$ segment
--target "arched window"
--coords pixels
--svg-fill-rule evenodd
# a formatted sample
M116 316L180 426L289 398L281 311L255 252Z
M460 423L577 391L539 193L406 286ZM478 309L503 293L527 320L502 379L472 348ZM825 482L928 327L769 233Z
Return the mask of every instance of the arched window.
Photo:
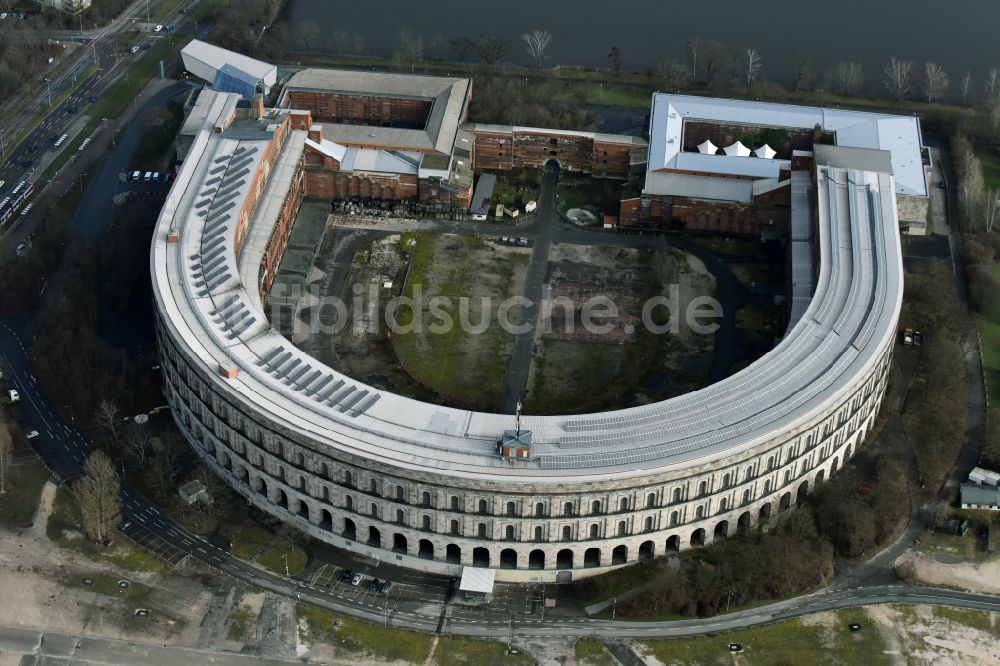
M450 500L450 504L451 510L455 511L459 511L459 497L455 496L451 496Z
M373 494L377 494L378 490L377 489L377 483L376 479L371 479L370 484L370 492Z
M353 486L353 477L351 472L345 470L344 475L344 481L345 485L349 486Z
M396 486L396 500L399 501L403 501L404 499L404 490L402 486Z
M429 507L431 504L431 497L429 492L425 491L422 494L422 504Z
M618 536L625 536L626 534L626 522L624 521L619 521L618 526Z
M696 510L696 519L700 519L703 518L704 514L704 507L702 506L698 506Z
M656 497L654 493L650 493L647 495L646 506L648 508L653 508L655 505Z
M562 541L570 541L572 538L572 530L571 526L563 526L562 531Z
M573 502L565 502L563 509L563 516L573 516Z
M724 475L722 483L723 488L728 488L730 485L730 478L731 478L729 473L728 473Z
M431 530L431 517L426 514L422 516L422 528L425 530Z
M543 531L541 526L536 526L534 529L534 541L543 541Z
M701 497L705 495L707 491L707 485L706 481L701 481L698 486L698 496Z
M599 525L595 523L590 525L590 538L598 538L599 534Z
M678 523L678 519L679 515L677 511L673 511L670 515L670 526L676 526Z
M770 471L774 469L775 465L775 463L774 456L770 456L767 461L767 470Z
M728 508L728 499L726 498L722 498L719 504L719 508L720 512L725 512Z
M481 514L487 514L488 512L487 503L485 499L480 499L478 503L478 512Z
M672 503L679 503L681 500L681 492L680 488L674 488L672 494Z
M378 517L379 513L377 504L373 503L371 504L371 508L370 515L374 517Z
M348 510L353 510L353 499L350 495L346 495L348 496L345 496L345 508Z
M742 502L745 506L745 504L749 504L751 500L751 493L749 489L745 489L743 492L743 497Z
M596 500L592 502L592 506L591 513L596 514L602 513L601 512L601 505L599 500Z
M647 516L644 520L644 531L648 532L653 531L653 516Z
M506 513L511 516L516 515L516 506L515 502L507 502L506 507Z
M485 523L479 523L477 527L477 534L479 538L487 538L487 527Z
M545 515L545 509L543 503L540 502L535 505L535 517L541 517Z
M515 531L513 525L507 525L505 529L505 539L509 541L514 539Z
M628 498L622 496L619 503L619 511L623 512L628 511L629 505Z
M455 535L459 535L459 522L456 520L451 520L450 527L451 534Z
M396 522L402 525L405 521L404 514L403 510L397 508L396 513Z
M745 471L745 480L748 481L752 479L753 477L753 468L751 467L747 467Z

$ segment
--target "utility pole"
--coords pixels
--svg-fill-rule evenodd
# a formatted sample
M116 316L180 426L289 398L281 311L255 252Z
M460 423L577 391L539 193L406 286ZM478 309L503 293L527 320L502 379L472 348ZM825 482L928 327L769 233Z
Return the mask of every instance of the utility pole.
M285 573L286 577L289 576L289 571L287 557L287 552L282 555L284 561L285 569Z
M51 108L51 100L50 79L48 78L43 78L46 83L47 99L47 105Z
M145 0L146 11L147 17L147 23L151 22L150 18L149 7L149 0Z

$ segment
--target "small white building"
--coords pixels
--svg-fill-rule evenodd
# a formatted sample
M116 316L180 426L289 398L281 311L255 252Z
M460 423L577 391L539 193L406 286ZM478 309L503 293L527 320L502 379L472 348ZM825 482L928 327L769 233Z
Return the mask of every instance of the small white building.
M496 573L495 569L479 567L467 567L463 567L461 580L459 586L459 591L463 592L465 601L474 602L487 602L492 599Z

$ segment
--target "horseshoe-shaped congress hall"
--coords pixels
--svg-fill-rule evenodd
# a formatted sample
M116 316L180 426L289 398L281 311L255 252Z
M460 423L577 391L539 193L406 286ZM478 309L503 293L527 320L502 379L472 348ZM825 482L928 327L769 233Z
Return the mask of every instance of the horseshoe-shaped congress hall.
M724 539L767 522L848 464L874 424L886 386L903 294L900 224L901 199L927 197L926 161L916 118L659 94L653 96L643 193L632 214L643 215L650 200L698 200L702 206L739 204L740 186L752 198L787 188L789 216L781 233L789 258L788 328L773 350L720 382L662 402L613 411L569 416L521 416L476 412L430 404L369 386L311 358L276 331L265 316L263 305L301 203L335 159L342 172L351 151L358 152L352 177L358 177L363 152L390 153L408 164L410 152L356 143L383 131L338 133L339 125L318 123L316 109L265 108L261 97L202 90L184 126L185 154L154 231L150 261L165 392L178 427L200 457L250 503L310 536L353 553L409 568L458 577L465 567L490 567L500 582L563 582ZM433 132L434 170L414 158L415 178L446 188L463 160L475 165L475 149L460 153L461 141L474 145L477 126L465 124L466 80L438 79L442 83L426 94L434 128L391 132ZM809 138L809 145L779 157L698 152L691 147L718 127L767 125Z

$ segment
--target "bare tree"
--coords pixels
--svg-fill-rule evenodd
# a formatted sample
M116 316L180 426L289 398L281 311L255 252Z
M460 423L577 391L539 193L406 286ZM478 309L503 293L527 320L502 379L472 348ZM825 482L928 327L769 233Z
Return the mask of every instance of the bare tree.
M13 442L8 420L5 411L0 410L0 495L7 493L7 477L13 453Z
M995 143L998 131L1000 131L1000 98L993 98L989 103L989 114L991 125L991 143Z
M622 50L617 46L612 46L611 50L607 56L611 60L612 66L612 70L615 76L621 76L622 72Z
M727 55L727 49L723 44L715 40L706 40L700 49L701 59L703 64L704 80L707 85L711 85L717 80L722 69Z
M123 444L123 451L133 462L138 469L145 469L149 462L149 458L151 453L151 442L150 435L146 427L140 424L133 422L131 426L126 429Z
M851 61L839 61L835 67L832 77L831 86L834 92L841 95L853 96L859 94L863 85L863 70L862 63Z
M522 34L522 38L526 44L526 49L533 62L536 69L541 69L544 62L547 57L545 53L552 39L552 35L546 29L535 29L527 33Z
M321 28L314 20L304 20L299 23L296 28L296 33L304 44L307 51L311 49L311 43L319 37L321 33Z
M409 64L412 73L415 68L416 63L424 59L424 45L423 36L404 28L400 30L398 35L399 45L394 57L402 64Z
M675 59L671 58L661 58L654 64L654 72L656 77L661 83L665 90L677 90L686 86L689 80L688 70L682 63Z
M762 69L762 59L758 51L752 48L747 48L744 54L745 77L747 86L752 85L757 79Z
M99 402L95 416L95 419L98 425L107 429L116 443L118 442L119 411L117 406L108 398L102 397Z
M805 90L811 87L813 76L811 55L803 49L794 49L790 57L790 61L792 73L793 90L798 91Z
M476 52L476 42L465 36L451 39L449 42L450 47L455 53L460 63L464 63L468 57Z
M505 38L489 33L485 33L480 35L476 46L477 52L481 62L488 65L495 65L509 53L510 47L509 41Z
M959 208L965 220L970 223L974 219L975 209L981 199L984 187L981 165L970 146L964 141L965 146L957 157L957 168L959 179Z
M992 100L999 96L1000 96L1000 70L993 68L988 72L984 86L984 94L987 100Z
M883 69L885 77L884 84L886 89L897 102L901 102L908 98L912 85L911 76L912 62L899 60L893 57Z
M693 36L688 39L687 44L687 49L691 64L691 79L697 79L697 73L698 53L701 37L699 36Z
M962 103L967 105L968 95L970 91L971 79L971 75L968 70L961 79L960 90L962 98Z
M924 78L922 84L922 91L927 98L928 103L932 103L934 99L942 96L949 87L949 80L945 71L939 64L929 62L925 64Z
M119 495L120 491L120 481L116 474L112 459L101 450L96 450L89 456L84 465L84 476L77 480L72 487L80 508L84 531L94 541L103 545L108 545L113 542L115 528L120 519L121 503Z
M1000 191L993 189L988 189L983 193L982 202L982 210L984 225L984 231L990 233L1000 217Z

